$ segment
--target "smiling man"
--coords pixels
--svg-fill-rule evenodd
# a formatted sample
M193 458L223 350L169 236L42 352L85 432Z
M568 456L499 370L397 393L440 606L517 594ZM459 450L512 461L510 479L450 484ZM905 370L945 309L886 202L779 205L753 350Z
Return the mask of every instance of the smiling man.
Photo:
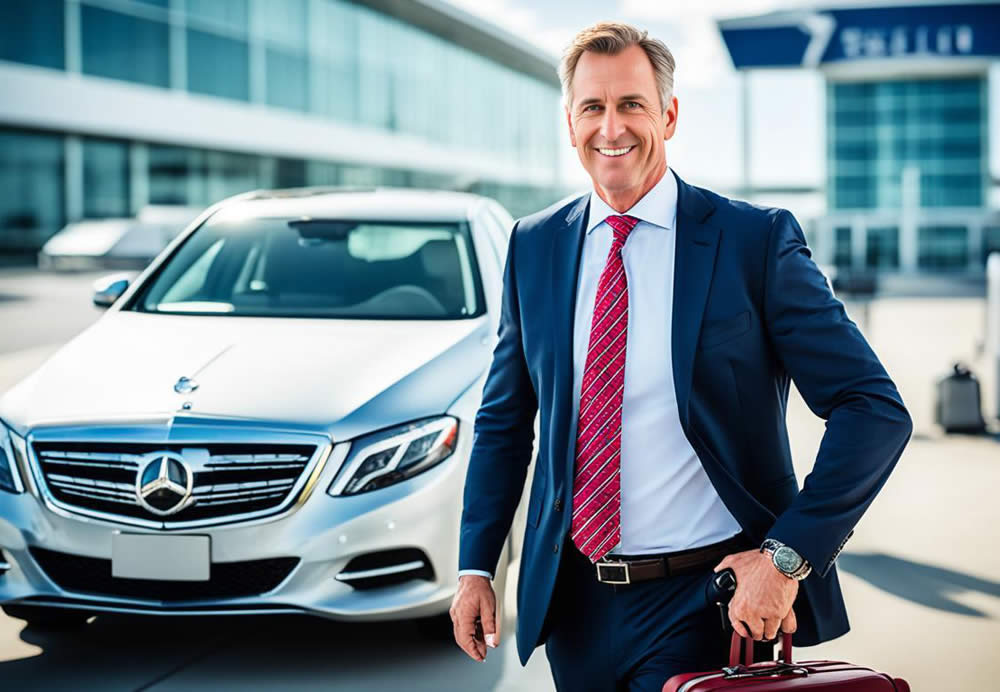
M788 211L743 203L688 184L668 168L665 147L677 129L678 101L673 95L674 58L663 43L628 25L605 23L581 31L567 50L560 68L571 141L594 184L592 193L518 221L509 243L499 337L477 417L462 516L459 585L451 610L457 644L478 661L500 640L491 577L509 531L532 455L534 415L540 412L540 433L518 584L517 642L522 663L544 642L558 690L657 690L675 673L717 668L727 659L728 639L704 593L712 572L732 567L738 582L729 617L737 631L757 641L774 639L779 629L795 633L795 645L812 645L844 634L849 628L834 562L861 517L887 479L911 434L911 420L891 379L814 264L799 225ZM801 491L794 475L784 415L791 381L827 427L814 466ZM475 634L481 619L484 640Z

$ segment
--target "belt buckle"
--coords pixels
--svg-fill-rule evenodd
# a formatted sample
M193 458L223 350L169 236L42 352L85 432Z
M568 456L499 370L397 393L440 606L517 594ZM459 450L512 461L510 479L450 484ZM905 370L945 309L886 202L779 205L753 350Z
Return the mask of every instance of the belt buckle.
M596 563L598 582L609 584L627 585L631 583L629 565L626 561L611 561L602 559ZM602 574L602 567L607 571ZM611 572L606 577L607 572Z

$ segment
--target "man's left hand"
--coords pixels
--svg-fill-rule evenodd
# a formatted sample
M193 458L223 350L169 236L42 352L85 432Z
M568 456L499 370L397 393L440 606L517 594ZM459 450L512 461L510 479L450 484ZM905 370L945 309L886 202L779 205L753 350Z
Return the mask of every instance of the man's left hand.
M783 575L774 567L770 554L757 550L749 550L726 556L714 569L715 573L730 567L735 572L737 587L728 609L729 618L735 630L743 636L757 641L774 639L779 629L786 633L793 633L797 627L796 618L792 607L798 591L798 581Z

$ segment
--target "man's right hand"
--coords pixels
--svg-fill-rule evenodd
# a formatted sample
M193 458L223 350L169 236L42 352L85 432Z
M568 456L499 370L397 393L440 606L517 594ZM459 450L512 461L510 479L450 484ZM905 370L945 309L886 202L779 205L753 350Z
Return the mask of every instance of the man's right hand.
M487 644L494 649L499 643L499 633L496 623L496 601L495 594L489 579L478 575L464 575L459 578L458 588L449 612L453 623L455 640L459 647L472 658L481 662L485 661ZM476 630L477 620L481 620L482 633L486 639L478 638Z

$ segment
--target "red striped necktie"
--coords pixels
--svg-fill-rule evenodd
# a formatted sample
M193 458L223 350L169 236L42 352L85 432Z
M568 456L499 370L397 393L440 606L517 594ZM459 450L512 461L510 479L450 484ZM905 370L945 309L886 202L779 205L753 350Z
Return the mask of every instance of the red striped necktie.
M620 539L620 480L621 424L628 317L627 279L621 252L628 235L639 221L636 217L611 215L605 220L615 233L606 265L599 279L586 362L582 382L577 433L571 534L573 542L594 563L616 546Z

